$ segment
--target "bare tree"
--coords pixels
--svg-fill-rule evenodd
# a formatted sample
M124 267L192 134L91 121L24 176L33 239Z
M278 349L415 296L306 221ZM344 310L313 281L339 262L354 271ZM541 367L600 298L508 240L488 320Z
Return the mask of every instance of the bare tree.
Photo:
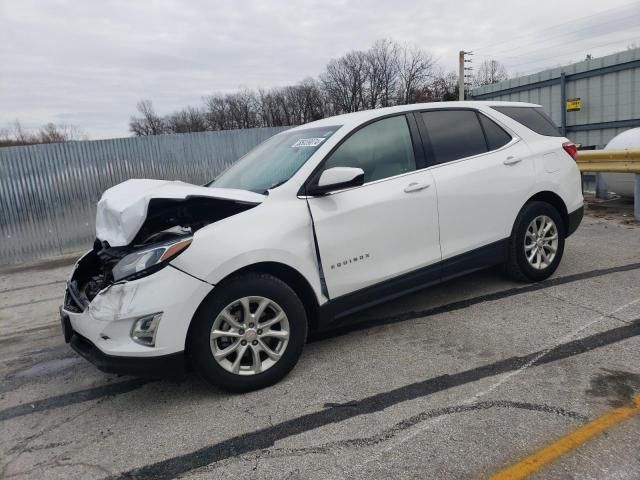
M435 74L433 79L428 86L429 94L429 98L424 101L453 101L458 99L458 74L454 72L443 73L445 72L441 71Z
M12 144L12 140L9 133L9 129L7 128L0 128L0 147L4 146L8 146Z
M326 116L400 104L446 100L455 93L455 82L451 82L450 75L435 74L434 62L428 53L417 46L402 46L390 39L377 40L367 51L355 50L330 61L318 79L306 78L297 84L268 89L251 90L243 89L233 93L222 94L218 93L203 98L204 108L200 110L189 107L162 118L155 113L149 100L138 103L138 110L143 116L131 118L130 129L136 135L149 135L168 132L176 133L206 130L223 130L264 126L286 126L303 124Z
M0 129L0 147L5 146L16 146L38 144L59 143L64 142L84 140L88 139L86 133L77 127L70 125L49 123L34 131L26 130L17 119L7 128Z
M187 107L172 114L166 117L164 121L168 133L189 133L206 131L208 128L207 121L204 113L198 109L193 107Z
M165 133L166 129L164 120L156 113L150 100L143 100L138 103L136 108L141 115L141 117L132 116L130 119L130 131L137 136L156 135Z
M260 118L263 126L271 127L287 125L285 117L281 107L281 102L279 98L280 94L278 89L266 90L262 89L258 91L257 103L258 102Z
M59 129L54 123L49 123L42 127L39 133L40 137L44 143L59 143L65 140L64 132Z
M367 57L369 68L369 85L368 108L386 107L391 105L396 94L398 82L399 60L399 55L400 47L394 41L387 39L383 39L375 42L371 49L367 53Z
M20 121L16 119L16 120L0 131L0 146L16 146L33 144L38 143L38 139L36 135L25 130Z
M33 134L31 134L25 130L22 126L20 121L17 118L11 125L13 136L18 145L24 145L36 143L36 140Z
M89 136L86 131L79 127L74 125L66 124L62 124L57 127L63 131L64 141L84 141L89 140Z
M508 75L505 66L498 61L491 59L482 61L474 77L473 82L475 86L479 86L493 84L508 79Z
M298 85L299 94L302 99L302 115L300 119L302 123L318 120L325 116L324 107L324 100L319 86L317 82L311 78L307 78Z
M263 124L268 126L297 125L319 119L324 117L324 102L321 90L313 79L307 78L298 84L270 90L269 92L261 91L258 100L263 118Z
M398 104L406 104L415 103L420 93L424 88L428 80L432 77L434 62L429 54L417 46L411 46L404 45L401 49L399 57L399 81Z
M304 108L304 99L301 95L300 89L295 86L287 86L281 89L281 93L278 97L282 111L285 117L286 125L294 125L299 124L303 115L302 112Z
M361 51L353 51L338 59L331 60L327 66L325 72L321 77L321 81L328 98L332 105L333 113L337 113L335 114L359 111L365 108L365 95L368 71L367 64L367 57L365 53Z
M225 95L225 101L228 107L228 111L231 121L231 128L252 128L260 126L258 114L258 108L257 99L255 93L247 89L244 89L237 93Z
M225 130L231 128L229 110L224 96L220 94L214 94L204 99L205 107L205 111L204 113L207 124L209 130Z

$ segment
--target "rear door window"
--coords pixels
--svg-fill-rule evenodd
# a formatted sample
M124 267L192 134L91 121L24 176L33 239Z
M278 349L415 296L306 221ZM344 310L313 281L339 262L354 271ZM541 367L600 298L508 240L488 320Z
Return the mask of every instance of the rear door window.
M484 153L488 151L483 131L475 111L471 110L443 110L435 109L427 112L422 112L422 117L424 121L431 146L435 163L439 164Z
M539 107L525 107L503 106L492 106L493 109L508 116L518 122L535 132L541 135L557 137L562 136L551 118Z
M499 148L510 142L512 138L505 130L487 117L481 114L479 114L480 121L482 125L485 134L488 147L489 150L494 150Z

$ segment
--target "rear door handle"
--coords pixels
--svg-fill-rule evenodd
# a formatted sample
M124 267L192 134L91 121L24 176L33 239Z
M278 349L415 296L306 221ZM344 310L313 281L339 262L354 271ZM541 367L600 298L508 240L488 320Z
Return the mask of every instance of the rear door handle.
M521 162L522 160L522 158L518 158L513 156L509 156L503 161L504 165L513 165Z
M430 184L426 183L424 183L412 182L405 187L404 190L405 193L410 193L420 191L430 187Z

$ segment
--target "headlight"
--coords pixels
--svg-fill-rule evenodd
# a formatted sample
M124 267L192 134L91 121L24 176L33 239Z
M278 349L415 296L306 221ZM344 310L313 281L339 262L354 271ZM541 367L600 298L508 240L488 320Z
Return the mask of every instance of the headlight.
M116 282L125 278L133 276L143 276L154 272L163 267L169 261L174 258L188 247L192 243L192 238L175 242L171 242L155 245L154 247L134 252L121 259L115 266L112 271L113 277Z

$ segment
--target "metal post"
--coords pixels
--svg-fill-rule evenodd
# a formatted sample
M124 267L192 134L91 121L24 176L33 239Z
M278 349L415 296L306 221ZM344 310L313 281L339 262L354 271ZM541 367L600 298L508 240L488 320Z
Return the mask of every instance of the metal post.
M464 66L465 52L463 51L459 51L459 100L463 102L465 91L464 93L465 83Z
M566 79L565 74L563 71L560 76L560 86L561 108L561 135L566 137Z
M640 174L635 174L635 178L634 199L634 216L636 221L640 222Z
M595 183L596 197L602 199L607 199L608 195L608 189L605 181L601 174L602 173L595 173Z

